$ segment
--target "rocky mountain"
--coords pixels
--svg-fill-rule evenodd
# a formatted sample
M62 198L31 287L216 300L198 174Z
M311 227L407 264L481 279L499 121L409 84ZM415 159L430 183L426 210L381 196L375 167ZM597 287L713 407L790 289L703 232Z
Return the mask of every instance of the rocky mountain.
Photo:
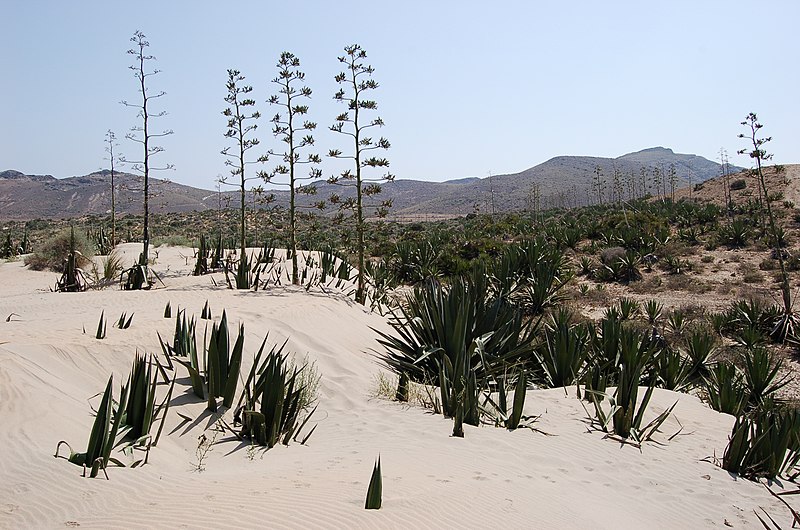
M652 192L659 175L666 175L674 169L675 180L680 186L702 182L720 174L721 166L700 156L674 153L671 149L657 147L613 158L574 156L560 156L518 173L479 178L469 177L439 183L404 179L385 185L382 197L393 199L392 217L414 217L428 215L461 215L477 211L510 211L530 208L538 200L541 207L579 205L597 199L596 183L599 175L602 193L609 198L617 182L623 193L639 193L644 186ZM0 219L64 218L90 214L107 214L111 209L110 171L105 170L86 175L58 179L50 175L27 175L15 170L0 171ZM150 180L152 192L151 212L179 212L214 209L236 195L234 191L219 193L154 178ZM141 211L141 179L136 174L116 173L118 213L137 213ZM348 196L341 187L319 181L316 200L325 199L335 192ZM288 192L275 189L277 204L288 203Z

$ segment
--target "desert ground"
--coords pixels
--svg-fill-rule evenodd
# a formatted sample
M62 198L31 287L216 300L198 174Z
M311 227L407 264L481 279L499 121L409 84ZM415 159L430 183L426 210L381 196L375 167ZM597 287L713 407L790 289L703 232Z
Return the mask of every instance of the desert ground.
M7 528L42 527L224 527L317 528L484 527L497 525L512 528L761 528L753 511L764 509L786 528L791 522L789 511L760 484L735 477L714 464L725 448L734 417L713 411L695 396L656 389L645 421L678 402L656 439L639 448L613 439L592 428L587 412L573 389L529 390L524 414L538 417L531 429L506 430L489 426L467 427L464 439L451 437L452 422L419 406L400 404L378 395L379 378L390 377L376 360L376 330L391 331L386 318L329 289L280 286L254 292L227 289L223 274L191 277L191 248L161 248L154 267L163 281L150 291L121 291L117 286L83 293L51 293L56 273L30 271L19 261L0 264L3 295L0 302L0 441L4 457L0 462L0 526ZM161 439L144 467L108 467L108 478L82 478L82 468L53 455L59 441L66 439L75 450L83 450L93 422L92 409L112 373L116 389L127 374L136 351L161 355L157 333L171 338L175 319L163 318L165 304L198 316L207 300L216 320L225 308L231 327L245 324L244 373L266 334L268 346L288 340L287 350L301 361L315 362L320 375L319 406L310 423L318 426L306 444L294 443L265 451L213 430L215 418L193 394L181 367ZM374 461L380 455L383 474L383 508L364 511L364 500ZM105 340L94 338L101 311L110 319ZM121 312L134 313L129 330L111 326ZM214 441L202 462L198 462L199 437ZM141 246L127 243L120 248L132 262ZM158 399L164 399L168 385L159 386ZM771 487L780 492L785 484L774 482Z

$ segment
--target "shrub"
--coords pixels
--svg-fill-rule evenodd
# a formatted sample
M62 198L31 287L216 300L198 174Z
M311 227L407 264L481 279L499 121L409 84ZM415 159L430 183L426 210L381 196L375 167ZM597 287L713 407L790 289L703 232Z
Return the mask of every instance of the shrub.
M72 229L65 229L40 245L37 251L25 257L25 264L32 270L51 270L64 273L65 259L70 252L70 245ZM76 231L74 235L74 244L77 268L83 268L89 265L94 254L93 245L82 231Z
M733 181L732 181L729 186L730 190L735 190L733 191L741 190L745 189L747 186L747 182L743 179L738 179Z

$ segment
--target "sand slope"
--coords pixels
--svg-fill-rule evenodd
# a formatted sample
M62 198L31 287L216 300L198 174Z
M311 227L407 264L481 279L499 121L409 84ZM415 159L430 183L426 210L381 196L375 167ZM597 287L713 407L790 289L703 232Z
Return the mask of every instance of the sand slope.
M77 294L47 293L57 278L53 273L27 271L18 261L0 265L0 527L144 527L395 528L405 527L628 528L761 528L752 511L761 505L788 528L788 513L758 484L736 479L704 459L723 453L733 417L713 412L692 396L659 390L653 397L652 416L679 401L664 429L667 436L683 428L682 434L663 446L648 444L641 450L612 441L587 428L586 413L572 390L529 391L526 414L542 414L536 426L547 434L467 426L465 439L451 439L452 422L415 408L370 397L379 368L370 351L377 346L372 328L388 329L385 319L334 294L282 286L259 292L237 292L223 288L223 276L193 278L188 276L187 249L160 249L157 267L166 285L150 292L122 292L114 288ZM82 478L80 468L52 455L58 440L66 440L83 452L93 419L87 399L101 391L110 372L115 374L115 390L128 373L135 351L158 352L157 331L171 339L175 320L161 317L167 301L197 315L208 299L216 319L225 307L232 328L239 321L246 325L245 357L251 359L267 331L270 345L288 339L288 350L315 361L322 376L319 426L307 446L295 444L261 453L222 436L209 454L204 472L195 471L197 438L213 420L193 396L182 371L161 442L150 454L150 464L138 469L108 468L111 480ZM363 503L374 459L381 454L384 484L383 510L364 511ZM95 340L94 333L101 310L114 322L122 311L136 312L130 330L109 327L106 340ZM130 245L123 248L131 260L139 247ZM178 410L194 419L186 423L174 412ZM10 312L20 315L5 323Z

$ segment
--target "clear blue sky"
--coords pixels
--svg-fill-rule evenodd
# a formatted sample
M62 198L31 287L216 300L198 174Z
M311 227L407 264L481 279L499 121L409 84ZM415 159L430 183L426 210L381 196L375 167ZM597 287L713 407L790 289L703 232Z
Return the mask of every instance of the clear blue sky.
M632 1L506 2L465 1L339 2L79 1L4 0L0 22L0 168L61 177L86 174L104 166L104 132L115 129L123 152L135 159L138 147L122 137L136 121L135 112L118 102L137 98L135 81L130 71L129 39L137 28L145 32L162 73L150 79L152 88L168 92L160 102L169 115L158 122L176 133L162 142L166 150L159 158L177 168L166 176L178 182L211 188L216 176L227 172L219 152L225 145L223 116L226 68L238 68L248 79L263 115L273 115L265 100L274 92L275 63L281 51L290 50L300 58L314 95L309 116L320 124L316 138L320 153L347 144L326 129L342 107L332 100L342 47L357 42L366 49L380 87L374 94L386 125L381 131L393 144L387 155L398 178L434 180L517 172L561 154L614 156L658 145L715 159L723 146L734 164L748 165L748 160L734 153L743 145L736 137L746 112L756 111L774 140L769 146L778 163L800 163L800 76L797 33L800 9L798 0L746 2L736 0L651 2ZM263 118L258 134L264 148L280 147ZM326 177L336 167L325 163Z

